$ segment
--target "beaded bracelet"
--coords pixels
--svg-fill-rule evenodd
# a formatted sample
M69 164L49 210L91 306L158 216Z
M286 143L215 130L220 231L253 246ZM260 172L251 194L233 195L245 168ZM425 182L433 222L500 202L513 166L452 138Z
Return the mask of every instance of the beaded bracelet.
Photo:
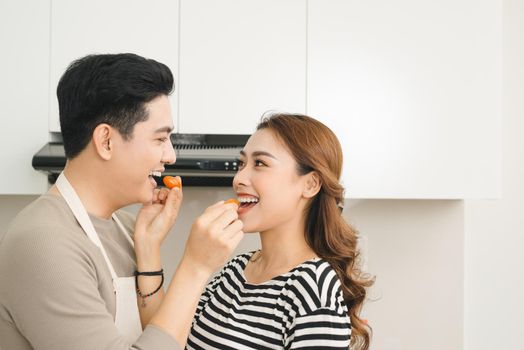
M146 304L145 299L153 295L159 291L162 287L164 282L164 277L163 268L159 271L145 272L141 272L135 271L134 276L135 274L135 281L137 294L142 298L142 301L141 306L145 308ZM152 292L144 295L140 290L138 284L138 276L161 276L161 281L158 287Z

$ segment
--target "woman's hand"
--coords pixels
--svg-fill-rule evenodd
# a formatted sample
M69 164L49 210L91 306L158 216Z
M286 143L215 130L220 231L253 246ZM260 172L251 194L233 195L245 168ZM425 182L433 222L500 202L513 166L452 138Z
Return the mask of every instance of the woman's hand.
M161 305L151 320L151 324L155 325L172 335L183 348L185 345L200 295L212 273L222 266L227 260L244 235L242 222L238 218L237 210L239 206L235 203L228 203L221 201L207 208L204 213L194 221L186 245L184 255L172 279Z
M209 275L223 265L230 256L244 235L243 228L243 224L238 218L237 210L239 205L234 202L227 202L221 201L207 208L204 213L195 220L192 226L190 234L186 244L183 261L189 263L195 270Z

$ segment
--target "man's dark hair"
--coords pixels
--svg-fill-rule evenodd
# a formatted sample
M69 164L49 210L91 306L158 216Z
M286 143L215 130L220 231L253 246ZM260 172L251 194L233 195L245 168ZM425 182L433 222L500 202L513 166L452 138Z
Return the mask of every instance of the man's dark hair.
M116 54L89 55L72 62L60 79L57 89L61 130L66 157L70 159L78 155L88 144L97 125L106 123L117 129L126 141L131 138L135 124L147 120L146 103L161 95L169 95L174 87L173 77L169 68L165 65L154 60L145 58L134 54Z

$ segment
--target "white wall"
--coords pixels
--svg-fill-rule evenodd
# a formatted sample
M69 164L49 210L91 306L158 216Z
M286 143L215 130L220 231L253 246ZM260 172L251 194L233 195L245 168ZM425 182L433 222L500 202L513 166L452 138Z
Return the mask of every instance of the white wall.
M463 310L463 201L451 201L363 200L365 201L350 201L345 215L367 239L367 249L368 271L376 276L376 282L371 292L364 314L373 328L374 334L372 350L457 350L462 348Z
M0 106L0 190L0 194L38 194L45 190L47 180L45 175L31 171L31 158L48 140L48 130L47 113L50 90L49 81L49 50L50 0L25 0L17 1L1 0L0 5Z
M503 88L502 183L502 197L498 200L483 200L467 201L465 205L465 345L465 350L485 350L492 349L519 350L524 349L524 339L522 333L524 305L524 184L524 87L524 2L517 0L505 0L504 5L503 36Z

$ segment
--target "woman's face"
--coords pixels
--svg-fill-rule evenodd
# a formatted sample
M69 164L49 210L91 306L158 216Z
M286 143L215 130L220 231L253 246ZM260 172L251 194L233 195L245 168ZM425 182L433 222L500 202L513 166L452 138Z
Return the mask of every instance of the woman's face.
M297 163L283 142L276 138L272 130L262 129L254 133L250 138L240 154L239 169L233 181L233 187L241 204L238 211L240 220L244 223L244 232L261 232L276 229L296 229L295 225L301 222L303 215L303 209L307 199L303 197L305 177L298 174Z

